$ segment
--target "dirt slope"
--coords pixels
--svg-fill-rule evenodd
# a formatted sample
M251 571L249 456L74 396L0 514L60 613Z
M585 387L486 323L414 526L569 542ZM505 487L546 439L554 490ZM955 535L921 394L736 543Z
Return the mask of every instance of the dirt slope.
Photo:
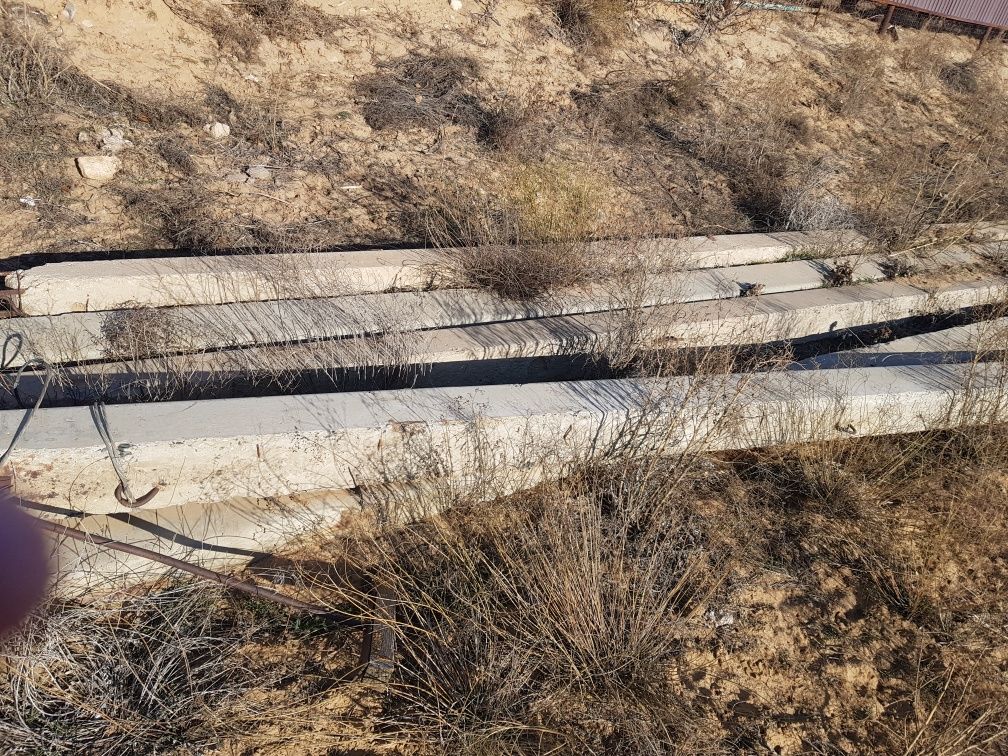
M444 201L445 187L472 186L498 194L516 165L553 166L553 174L590 176L604 198L593 209L593 235L735 231L759 227L901 220L917 193L904 174L912 172L936 194L947 169L972 186L1003 168L1004 65L1001 45L974 60L975 40L902 28L897 42L870 34L874 22L846 13L756 15L728 33L691 40L695 22L676 6L658 3L617 21L602 38L580 35L558 19L549 3L465 0L459 12L440 0L410 2L276 2L245 6L180 0L118 3L78 2L5 3L5 65L9 79L11 52L49 50L48 76L32 69L34 92L0 99L0 126L7 149L0 159L2 254L146 247L317 246L425 239L414 210ZM129 142L114 180L100 184L80 178L73 158L102 152L102 129L120 129ZM945 216L989 215L1005 198L987 186L972 207L953 206ZM216 120L230 125L230 136L214 140L203 128ZM813 206L791 218L796 196ZM1001 131L996 149L988 146L991 131Z

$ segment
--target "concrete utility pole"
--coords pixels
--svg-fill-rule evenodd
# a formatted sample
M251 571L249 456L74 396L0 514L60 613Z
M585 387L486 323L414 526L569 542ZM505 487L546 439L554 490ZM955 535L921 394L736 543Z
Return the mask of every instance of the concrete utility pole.
M894 5L887 5L886 11L877 31L878 35L880 36L884 35L890 26L895 7Z

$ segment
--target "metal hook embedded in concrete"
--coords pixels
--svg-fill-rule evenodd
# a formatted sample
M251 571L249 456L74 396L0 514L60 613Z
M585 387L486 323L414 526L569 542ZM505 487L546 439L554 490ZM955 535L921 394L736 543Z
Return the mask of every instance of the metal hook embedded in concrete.
M134 496L129 486L125 473L120 464L120 460L115 448L104 410L104 405L96 402L90 409L92 418L100 436L106 447L110 461L120 482L114 491L115 498L124 506L131 508L138 508L149 502L160 491L159 486L155 485L145 494L138 498Z

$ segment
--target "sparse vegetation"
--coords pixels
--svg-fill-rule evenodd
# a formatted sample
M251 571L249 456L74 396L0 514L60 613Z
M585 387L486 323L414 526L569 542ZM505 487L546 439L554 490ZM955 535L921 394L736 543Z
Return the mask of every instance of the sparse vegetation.
M691 68L672 78L659 80L628 81L611 83L603 81L595 82L589 91L575 93L575 101L582 119L589 130L594 133L606 129L616 141L633 142L645 136L650 132L659 135L672 133L675 118L692 112L700 106L709 87L702 72Z
M595 49L604 51L628 34L628 25L634 13L644 5L644 0L548 0L547 5L554 14L558 23L574 46L584 49Z
M748 5L740 0L701 0L685 5L685 12L692 22L693 29L689 30L687 41L691 43L698 42L713 34L736 32L742 29L750 19L753 14L753 9Z
M382 717L418 747L453 753L557 752L662 753L667 743L694 740L694 714L670 681L682 636L700 629L706 601L718 588L728 554L705 548L704 524L694 521L657 469L600 469L489 508L463 505L440 520L380 536L361 545L371 569L400 597L401 684Z
M155 127L168 127L180 122L193 124L199 121L199 113L180 103L146 97L114 82L96 81L69 62L65 55L35 23L9 12L0 15L0 81L3 85L0 99L22 110L54 108L58 106L81 108L99 115L122 113Z
M1000 481L1006 464L1004 427L987 427L668 459L645 453L562 470L529 493L479 504L460 489L439 498L445 514L404 525L368 523L311 553L349 559L397 595L398 662L395 683L372 707L368 726L318 720L307 740L298 713L309 701L324 711L345 666L314 667L320 628L297 630L289 616L188 587L125 600L122 605L51 607L9 647L1 705L4 733L23 749L112 752L128 736L133 753L200 747L244 730L260 743L353 744L364 749L392 743L422 752L663 753L727 752L754 738L878 753L997 752L1008 736L1004 678L996 671L1006 599L1000 587L998 555L1008 532L1008 505ZM314 597L331 595L332 586L312 580ZM830 717L813 713L828 700ZM291 688L280 681L307 676Z
M497 152L516 153L529 141L534 116L532 111L533 106L515 102L509 99L494 106L481 109L477 138L482 145Z
M362 111L365 121L374 129L402 129L414 127L437 128L449 124L479 127L484 117L480 102L471 92L471 87L479 74L479 65L473 58L444 53L429 55L409 55L381 66L375 74L361 78L355 85L362 102Z
M340 25L337 17L297 0L257 0L219 7L196 0L172 0L169 4L174 12L191 23L206 29L213 37L222 53L233 55L245 63L258 61L260 44L264 37L300 42L312 39L323 39L333 34Z
M954 93L968 95L977 93L980 87L977 62L974 57L967 61L956 63L947 63L941 66L938 72L938 79Z
M836 56L836 66L832 71L837 78L836 89L828 99L829 107L837 114L847 118L859 116L876 99L881 88L885 69L885 60L879 53L877 43L869 42L859 42L841 49Z
M233 597L207 585L180 583L159 586L142 595L110 595L89 603L51 602L0 652L0 740L8 754L144 754L210 752L228 738L267 727L294 714L290 694L299 705L315 698L311 678L328 673L338 676L352 665L345 656L314 661L302 651L286 656L282 651L283 643L322 643L325 633L338 637L343 633L317 620L308 621L259 602ZM278 712L268 694L284 689L289 708ZM270 647L270 658L264 658L261 649ZM256 690L264 695L258 700L249 694Z
M877 40L857 14L775 15L731 1L543 0L535 4L469 0L455 6L319 8L292 0L224 4L171 0L165 33L145 40L162 5L77 3L78 9L0 5L0 220L6 255L46 254L168 245L193 252L314 252L344 245L433 246L451 259L430 281L489 290L532 307L570 287L607 288L616 321L607 343L586 345L587 360L619 376L699 375L714 395L732 370L773 371L800 358L800 344L706 350L657 340L644 275L676 269L638 238L753 231L852 229L865 237L819 244L814 233L793 259L822 259L825 286L856 284L857 261L876 252L889 279L915 276L929 251L970 237L971 226L1008 217L1008 119L1003 53L952 33L900 28L898 43ZM501 495L479 471L446 483L417 461L416 488L360 486L361 512L339 529L291 547L290 559L354 565L395 595L398 664L390 686L376 694L347 681L359 638L340 629L190 583L156 582L131 591L49 603L0 649L0 751L21 754L359 753L560 754L998 754L1008 750L1007 429L967 410L951 430L868 438L825 410L811 419L842 440L767 446L743 452L673 452L679 439L649 436L651 415L591 460L534 466L535 487ZM339 367L379 364L405 386L422 374L406 297L391 306L374 299L304 306L304 326L338 320L352 336L261 347L206 350L236 332L235 322L147 306L100 315L106 356L130 367L158 355L160 382L135 380L128 398L169 399L218 391L237 375L256 391L302 392L308 372L333 374L321 390L346 390ZM265 253L255 275L269 296L314 299L345 294L338 274L308 279L296 265ZM131 142L117 178L99 187L78 182L74 157L108 153L95 134L125 128ZM293 569L282 589L357 608L363 621L376 620L364 595ZM763 282L729 282L730 305L769 310ZM976 362L1003 357L1003 334L976 353ZM216 120L231 132L215 140L203 128ZM267 177L250 182L247 168L267 163Z
M107 357L111 359L138 359L184 351L192 348L192 338L180 324L175 313L170 310L135 305L129 309L110 311L102 317L101 332Z
M605 276L605 262L592 252L588 244L602 218L604 194L595 177L579 166L560 164L533 165L517 163L504 166L500 177L488 191L445 185L437 187L415 221L433 246L450 249L456 277L468 284L491 289L508 298L527 299L556 289L597 281Z
M235 131L244 143L253 148L263 150L278 161L290 161L294 156L294 150L289 141L295 126L285 115L285 99L289 91L278 81L268 97L254 100L236 98L221 86L209 86L206 91L206 100L212 112L225 122L233 122Z

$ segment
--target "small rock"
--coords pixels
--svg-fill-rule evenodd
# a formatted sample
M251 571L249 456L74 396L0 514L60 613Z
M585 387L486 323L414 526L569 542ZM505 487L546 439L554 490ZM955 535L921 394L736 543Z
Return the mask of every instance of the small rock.
M252 165L247 168L245 172L250 179L266 181L271 180L273 176L272 171L264 166L260 165Z
M36 207L37 201L35 197L29 196L24 196L19 199L20 204L28 208L32 208Z
M707 613L707 619L714 628L721 628L730 626L734 624L736 620L735 613L728 609L720 610L710 609Z
M61 12L61 16L70 21L74 21L77 12L74 3L70 2L67 2L64 7L63 11Z
M91 141L91 135L86 131L81 130L78 134L77 138L79 143L87 143Z
M230 135L231 130L229 125L219 122L215 122L204 126L204 130L214 139L222 139Z
M449 4L451 9L456 12L462 11L463 4L462 0L450 0Z
M232 184L243 184L248 182L249 178L245 173L235 172L224 176L223 180L227 183Z
M122 129L115 128L113 129L104 129L101 141L101 146L103 150L114 154L119 152L128 147L132 146L132 142L124 137L124 133Z
M121 160L117 156L81 156L76 159L76 167L83 178L94 181L106 181L114 177L121 166Z

